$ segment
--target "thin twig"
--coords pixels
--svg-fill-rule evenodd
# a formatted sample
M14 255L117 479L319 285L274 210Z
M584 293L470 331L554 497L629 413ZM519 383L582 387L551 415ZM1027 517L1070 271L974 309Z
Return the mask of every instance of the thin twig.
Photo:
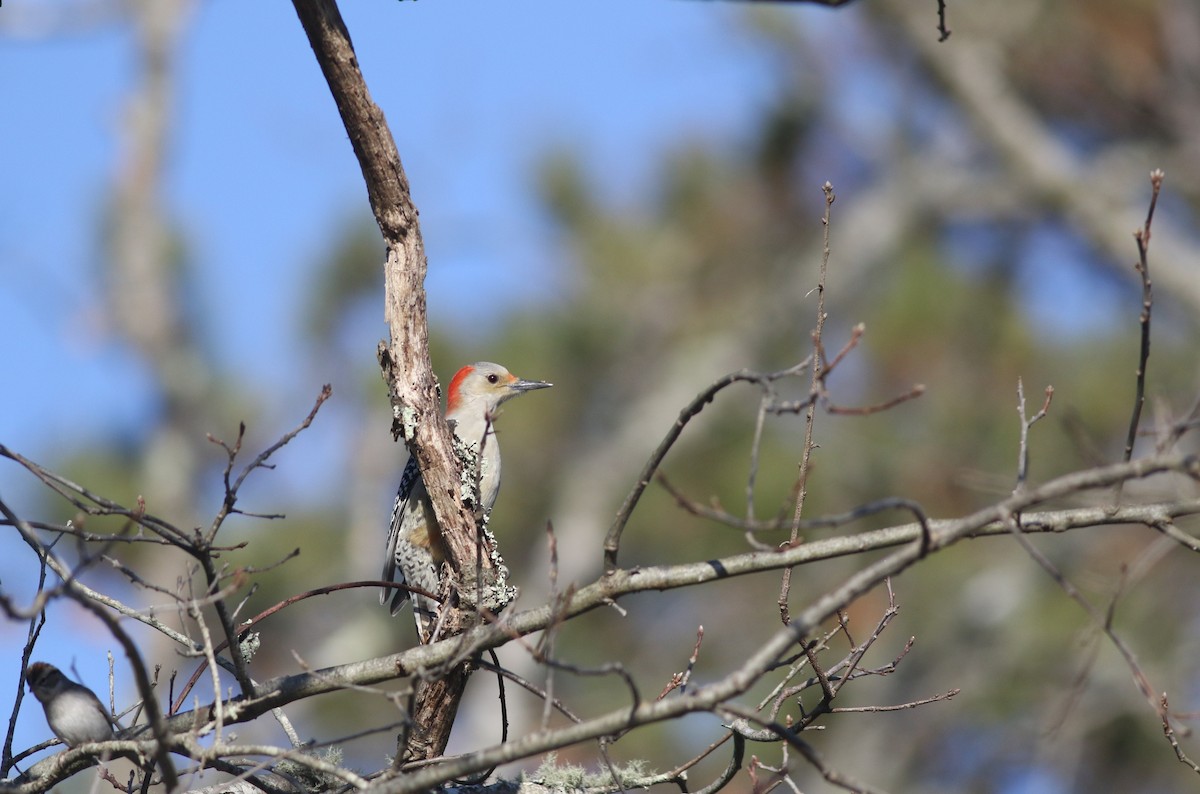
M950 37L951 32L946 23L946 10L947 0L937 0L937 4L938 24L937 28L939 35L938 42L944 42Z
M853 407L841 406L826 401L825 408L830 414L848 416L865 416L889 410L905 402L921 397L925 392L925 386L921 384L916 384L907 391L882 402L864 406L857 406Z
M488 670L508 679L537 697L550 703L551 707L572 722L577 723L582 719L570 710L561 700L551 697L547 691L538 687L530 681L499 665L481 660L477 663L481 669Z
M811 336L813 345L810 391L815 395L818 391L823 378L822 336L826 314L824 306L824 297L826 278L831 251L830 243L831 209L836 197L831 183L827 181L822 188L825 201L824 213L822 217L823 245L816 289L817 293L816 322ZM815 404L809 404L805 416L805 429L798 469L799 488L797 492L789 543L794 545L799 540L799 523L802 517L807 494L808 477L814 440ZM790 622L789 598L792 571L789 567L782 572L780 593L777 602L781 620L785 626Z
M1124 451L1123 460L1131 460L1145 398L1145 381L1151 341L1151 318L1153 299L1151 278L1149 268L1148 255L1153 217L1165 175L1159 168L1150 173L1152 193L1145 221L1142 227L1134 232L1139 258L1135 266L1141 278L1142 290L1142 306L1139 318L1141 338L1136 376L1135 397ZM1123 489L1119 484L1115 491L1114 503L1119 503Z
M1164 715L1162 719L1162 727L1164 735L1174 751L1178 760L1200 775L1200 764L1192 760L1183 750L1179 743L1174 729L1167 715L1171 713L1169 707L1167 695L1163 693L1160 699L1160 712Z
M18 716L25 693L25 674L28 669L35 645L45 624L45 612L43 608L29 619L29 626L26 640L23 646L16 692L13 699L13 705L0 761L0 779L7 779L13 764L12 745ZM44 592L47 575L47 555L39 555L39 566L37 592Z
M950 700L960 692L960 688L955 688L946 692L909 702L898 704L855 707L838 707L830 709L830 713L875 713L907 710L932 703Z
M706 786L696 791L695 794L715 794L725 787L731 781L743 764L745 744L745 739L736 733L730 733L714 744L694 760L692 764L696 763L726 740L732 737L734 744L734 750L730 762L720 776ZM678 769L680 774L689 767L685 766Z
M1032 544L1021 530L1018 523L1013 519L1009 524L1011 533L1025 551L1055 582L1065 594L1079 605L1089 617L1097 628L1107 637L1124 659L1138 689L1160 718L1166 719L1167 715L1161 710L1154 690L1132 651L1120 636L1116 634L1106 614L1094 607L1045 555Z
M704 633L704 629L702 625L698 627L696 641L691 655L684 671L674 673L657 698L660 700L675 689L679 689L681 693L685 693L697 660Z

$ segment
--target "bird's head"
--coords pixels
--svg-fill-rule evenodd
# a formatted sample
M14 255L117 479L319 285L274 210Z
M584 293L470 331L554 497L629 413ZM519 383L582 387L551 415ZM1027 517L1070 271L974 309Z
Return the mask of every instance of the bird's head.
M479 362L461 368L451 380L448 391L447 414L453 415L465 410L477 409L482 413L492 414L504 402L525 392L552 386L549 382L524 380L514 375L501 365L489 362Z
M35 662L28 667L26 680L31 692L36 696L39 701L45 702L69 684L69 680L54 666L44 662Z

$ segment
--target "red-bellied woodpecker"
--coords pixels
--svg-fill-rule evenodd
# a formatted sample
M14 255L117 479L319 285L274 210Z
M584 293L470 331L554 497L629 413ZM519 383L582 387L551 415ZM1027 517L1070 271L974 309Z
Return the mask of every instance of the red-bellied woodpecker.
M485 512L490 511L496 499L501 480L501 457L493 426L497 410L502 403L527 391L549 387L551 383L518 379L502 366L488 362L479 362L460 369L451 380L448 391L446 418L458 440L478 456L479 500ZM415 458L410 457L402 476L392 513L382 579L415 586L435 594L439 592L441 567L446 558L445 548L437 531L432 507ZM433 640L438 602L400 588L384 589L380 596L381 605L389 604L394 616L411 596L418 635L422 644Z

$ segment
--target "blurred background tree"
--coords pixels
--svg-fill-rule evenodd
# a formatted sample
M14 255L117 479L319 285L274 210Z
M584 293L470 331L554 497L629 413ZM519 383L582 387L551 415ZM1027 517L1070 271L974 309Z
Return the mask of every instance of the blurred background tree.
M528 607L548 594L546 522L555 525L561 581L586 582L600 572L602 536L648 453L692 395L731 369L779 369L805 357L814 315L823 181L836 185L826 344L836 351L860 321L867 335L830 385L843 405L875 404L924 382L924 397L871 417L819 416L808 516L887 496L916 498L932 516L961 515L1012 490L1017 448L1016 379L1036 404L1045 384L1056 387L1052 416L1032 433L1033 481L1120 457L1132 397L1140 298L1131 233L1144 213L1152 167L1169 174L1151 255L1157 290L1150 412L1165 417L1187 408L1196 393L1198 140L1200 109L1200 7L1186 0L1077 0L950 4L951 39L938 45L934 3L864 0L840 11L695 3L671 10L593 3L577 11L504 10L519 35L478 56L459 42L418 81L459 97L438 120L452 135L408 132L426 91L399 79L379 90L410 172L430 249L434 361L444 380L462 363L486 358L557 385L537 406L514 405L503 422L506 482L492 522ZM250 614L309 587L377 575L389 500L405 456L389 439L386 399L376 368L382 249L359 190L345 189L334 212L312 213L311 186L271 178L268 142L239 134L250 100L234 100L219 147L197 135L180 92L220 91L180 65L189 48L235 35L227 8L151 1L119 6L95 28L126 60L115 145L93 161L110 175L94 216L56 218L52 226L92 224L91 243L54 275L85 311L69 327L104 339L74 386L69 418L21 411L39 392L11 389L0 434L34 423L25 452L95 490L131 502L136 496L182 525L205 522L219 504L221 457L204 434L231 440L241 419L259 447L299 420L325 380L336 394L314 429L258 478L250 509L288 513L281 522L238 521L226 540L250 542L237 564L268 565L296 546L302 556L262 577ZM896 674L863 686L852 697L896 704L960 686L955 700L897 714L841 716L813 741L834 765L889 791L1178 791L1190 782L1118 656L1023 552L1001 541L976 541L920 565L895 583L902 610L887 646L897 654L910 634L917 643ZM496 180L459 130L530 111L551 62L506 66L506 88L473 76L521 48L577 46L584 58L605 51L585 34L594 17L634 27L645 12L670 55L674 14L712 26L696 49L736 61L738 80L686 124L639 107L669 100L670 79L576 93L615 123L658 124L646 152L615 151L559 118L537 117L520 125L524 182ZM1186 711L1194 694L1196 578L1185 555L1149 529L1120 527L1034 540L1092 600L1104 604L1124 584L1117 624L1155 684ZM699 623L709 629L696 676L724 668L778 625L776 576L721 582L718 599L681 592L623 600L629 616L602 612L564 626L557 652L580 665L618 653L648 693L686 663ZM254 668L263 677L294 669L293 649L313 666L388 653L413 642L411 623L374 608L374 592L351 591L283 612L268 625ZM744 512L756 394L724 393L671 452L664 470L683 493ZM623 565L705 559L745 549L741 534L686 514L658 487L644 499L622 549ZM417 3L347 13L370 81L413 68L377 28L413 37L444 19ZM798 417L772 417L765 428L754 511L767 517L790 503L803 426ZM615 745L612 754L672 767L721 734L715 718L698 716ZM29 9L4 7L4 62L18 64L79 42ZM9 278L5 357L17 362L16 340L57 328L38 279ZM301 164L358 178L346 145L323 119L283 144ZM478 675L451 750L498 739L493 684ZM222 191L263 197L252 218L222 207L222 194L178 192L173 171L210 167L232 177ZM369 704L329 698L308 703L292 719L332 736L362 723ZM290 244L232 269L220 254L245 240L232 227L282 226ZM790 597L798 605L860 564L853 558L797 571ZM623 697L620 681L559 679L559 696L585 708ZM57 90L30 77L32 93L7 85L14 129L36 129L33 93ZM39 266L35 227L4 231L11 276L26 258ZM310 63L294 68L305 107L331 104ZM514 698L516 735L539 723L540 703ZM303 62L302 37L293 23L276 33L287 59ZM34 505L43 498L10 467L0 484ZM871 626L884 602L874 595L851 612L852 625ZM94 145L95 136L55 127L54 146ZM296 106L264 104L249 115L281 112L295 134ZM501 658L533 677L541 674L511 647ZM807 792L827 785L800 766L796 774ZM594 764L594 748L582 745L563 757ZM638 38L640 66L653 70L647 38ZM388 753L387 735L355 752ZM726 761L715 757L693 779L713 775ZM896 521L884 514L848 531ZM101 658L78 664L97 676ZM512 83L534 98L511 100Z

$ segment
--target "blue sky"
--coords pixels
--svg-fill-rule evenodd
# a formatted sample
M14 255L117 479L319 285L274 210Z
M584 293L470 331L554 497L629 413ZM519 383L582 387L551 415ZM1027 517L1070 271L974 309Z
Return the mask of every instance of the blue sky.
M548 147L569 145L587 153L604 187L617 197L635 194L658 155L680 137L731 135L763 95L766 64L754 57L730 7L709 3L645 2L480 4L467 11L432 2L345 3L347 21L374 97L388 116L415 191L431 263L429 283L431 315L471 331L484 329L494 310L471 296L500 296L493 306L519 299L552 299L556 272L531 192L530 167ZM290 4L219 1L199 6L183 41L181 81L167 184L169 211L182 228L201 272L194 299L214 342L214 354L239 377L286 379L296 335L295 307L309 271L346 218L368 211L359 170L326 87ZM132 67L128 33L117 27L52 41L11 38L0 41L0 91L5 105L0 167L10 188L0 196L0 263L6 288L0 291L0 357L21 388L0 393L0 439L33 454L55 447L64 432L91 434L97 416L137 417L139 369L104 328L95 254L99 219L117 156L117 133Z

